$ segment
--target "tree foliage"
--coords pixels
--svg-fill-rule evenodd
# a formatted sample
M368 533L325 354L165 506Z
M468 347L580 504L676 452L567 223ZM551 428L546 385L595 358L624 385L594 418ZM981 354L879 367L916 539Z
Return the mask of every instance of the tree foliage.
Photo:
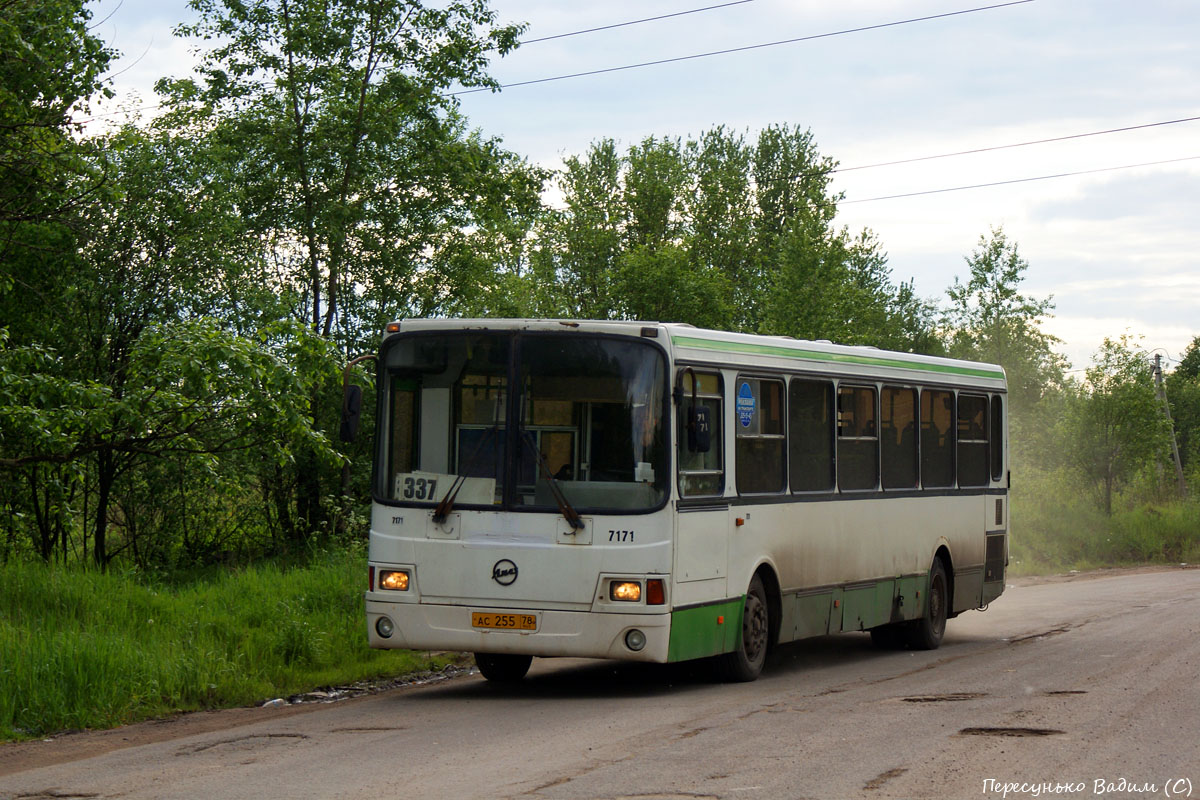
M1112 514L1114 494L1137 475L1139 471L1163 457L1167 451L1165 420L1155 393L1150 361L1128 334L1115 340L1106 338L1086 372L1084 383L1073 392L1062 421L1061 438L1069 462L1094 491L1099 504L1106 514Z
M1200 470L1200 334L1194 338L1185 351L1176 369L1166 378L1166 390L1170 406L1171 417L1174 423L1180 457L1185 471L1195 474Z
M598 140L584 155L568 157L557 181L566 208L546 213L531 238L529 314L682 321L705 327L879 344L904 349L940 350L929 304L917 298L910 285L894 285L882 246L868 231L855 236L833 227L837 199L828 192L832 160L820 156L810 132L784 125L765 128L754 141L720 126L689 140L648 138L621 154L612 140Z
M449 308L478 283L479 251L513 237L513 218L535 206L541 175L482 135L470 132L445 93L448 86L493 86L484 69L489 54L511 49L519 28L497 25L483 1L431 8L416 2L197 2L199 21L180 30L210 43L196 79L163 81L171 112L150 126L129 126L86 141L66 136L65 113L95 87L108 53L87 34L80 3L44 3L40 28L32 3L7 2L1 35L16 48L5 53L4 144L9 172L30 163L24 191L56 165L40 217L58 226L33 232L31 256L3 259L4 350L0 362L0 503L7 512L6 553L26 533L39 556L87 552L100 565L126 550L138 561L197 557L217 546L196 533L196 520L283 544L319 534L342 479L341 463L323 434L337 408L338 354L371 342L383 319ZM17 152L41 119L69 160L42 144ZM1 224L24 222L30 213L7 204ZM42 71L22 83L24 67Z
M96 92L104 91L102 79L112 53L88 29L90 14L82 0L0 0L0 259L7 261L18 256L13 250L46 250L48 232L40 226L60 221L72 208L86 200L96 186L96 179L71 135L77 128L71 118ZM77 181L84 174L92 180Z
M201 50L196 75L161 80L167 113L88 137L73 120L99 92L111 53L88 29L84 0L0 1L0 560L16 554L164 568L301 548L346 531L348 507L365 504L370 467L369 430L349 452L336 452L325 432L336 426L342 362L375 346L383 322L405 316L455 315L651 319L1000 362L1009 374L1015 466L1053 460L1084 480L1105 508L1157 463L1163 431L1145 361L1130 339L1108 341L1083 383L1071 383L1043 325L1054 305L1021 290L1029 265L1001 229L982 237L942 309L893 276L883 244L873 233L837 227L832 159L820 153L811 132L785 123L744 134L720 125L689 138L649 137L626 148L602 137L552 175L469 126L452 96L457 87L495 88L488 59L512 51L523 28L500 24L485 0L191 0L197 20L178 29ZM1182 450L1193 474L1200 459L1200 342L1197 338L1167 383ZM558 204L543 206L542 192L551 177Z
M293 314L322 336L335 338L350 350L359 349L388 318L444 312L475 284L466 254L474 245L468 227L488 231L536 203L541 175L491 139L469 131L448 91L452 86L497 87L485 70L489 56L512 50L521 27L498 25L484 0L465 0L434 8L413 0L257 0L192 0L199 21L180 27L180 33L213 44L202 55L197 77L159 82L175 112L167 120L211 139L211 157L223 161L231 179L245 188L238 207L275 269L273 286L293 299Z
M1036 299L1018 291L1030 264L1019 253L1017 244L1009 239L1000 228L994 228L988 236L981 236L976 248L965 260L971 274L965 284L957 278L947 292L951 304L945 315L950 353L955 356L999 364L1005 367L1014 413L1019 414L1031 408L1049 391L1061 385L1066 361L1052 349L1061 341L1042 330L1042 324L1054 307L1051 298Z

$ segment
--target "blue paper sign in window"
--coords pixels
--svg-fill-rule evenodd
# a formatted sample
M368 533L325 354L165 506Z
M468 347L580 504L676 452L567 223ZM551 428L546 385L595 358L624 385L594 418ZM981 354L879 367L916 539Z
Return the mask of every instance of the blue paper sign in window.
M736 410L739 422L742 427L750 427L756 408L756 402L750 383L742 382L739 387L736 399Z

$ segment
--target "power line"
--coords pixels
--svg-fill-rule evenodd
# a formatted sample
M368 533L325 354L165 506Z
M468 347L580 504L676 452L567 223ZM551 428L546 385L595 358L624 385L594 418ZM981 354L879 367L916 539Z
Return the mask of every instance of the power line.
M753 0L735 0L730 2L656 16L607 25L581 30L554 35L520 41L521 46L534 43L607 30L676 17L753 2Z
M852 200L842 200L840 204L844 205L944 193L974 189L985 188L1099 173L1151 166L1176 163L1200 159L1199 155L1166 160L1062 173L1017 179L905 193Z
M754 0L734 0L730 2L645 18L542 37L524 40L520 42L521 46L535 43L591 33L618 28L713 10L754 2ZM161 109L165 104L161 103L127 110L92 115L86 119L80 120L71 124L86 124L100 119L140 111ZM137 62L119 73L116 73L115 77L132 68ZM115 11L109 14L110 18Z
M1036 0L1013 0L1003 3L884 23L764 43L619 66L498 85L498 89L512 88L628 70L749 51L782 45L808 41L946 18L1029 3ZM448 96L458 96L487 91L496 91L491 86L450 92Z
M1047 143L1051 143L1102 135L1196 121L1200 120L1200 116L1190 117L1083 133L1007 144L912 158L847 167L840 167L825 171L820 171L807 174L827 174L898 165L951 157L981 153Z

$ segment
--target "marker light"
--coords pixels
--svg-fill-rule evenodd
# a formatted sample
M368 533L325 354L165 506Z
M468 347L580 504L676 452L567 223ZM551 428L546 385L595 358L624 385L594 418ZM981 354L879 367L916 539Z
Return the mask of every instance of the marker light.
M655 578L647 579L646 590L646 599L647 605L661 605L665 604L665 591L663 579Z
M387 616L382 616L377 619L375 627L378 634L383 638L390 638L394 631L394 626L392 621Z
M618 582L614 581L610 586L610 599L616 601L638 602L641 598L641 584L636 581L626 581Z
M381 590L396 591L407 591L409 588L410 577L408 571L390 570L381 570L379 574L379 587Z

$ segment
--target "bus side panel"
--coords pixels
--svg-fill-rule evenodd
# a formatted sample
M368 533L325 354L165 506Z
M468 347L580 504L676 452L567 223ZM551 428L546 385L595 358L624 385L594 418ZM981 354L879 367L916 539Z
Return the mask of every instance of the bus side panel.
M954 575L954 595L951 612L954 616L963 611L979 608L982 604L983 578L983 567L974 567L967 569L956 569Z
M916 619L923 615L924 609L922 602L929 578L925 575L898 578L895 582L896 589L890 622L901 622Z
M672 662L696 659L731 652L737 645L737 640L741 633L744 596L709 605L679 609L672 611L668 661Z
M781 640L785 641L829 634L830 618L833 596L831 591L817 593L793 595L790 601L784 600L784 607L791 610L792 618L791 624L784 624L781 628ZM785 610L785 616L789 613Z
M847 587L843 594L841 631L863 631L890 621L895 594L895 580L882 580L866 586Z
M727 568L727 544L732 528L729 506L717 506L713 508L680 508L676 518L674 573L677 581L683 583L708 580L725 577Z

